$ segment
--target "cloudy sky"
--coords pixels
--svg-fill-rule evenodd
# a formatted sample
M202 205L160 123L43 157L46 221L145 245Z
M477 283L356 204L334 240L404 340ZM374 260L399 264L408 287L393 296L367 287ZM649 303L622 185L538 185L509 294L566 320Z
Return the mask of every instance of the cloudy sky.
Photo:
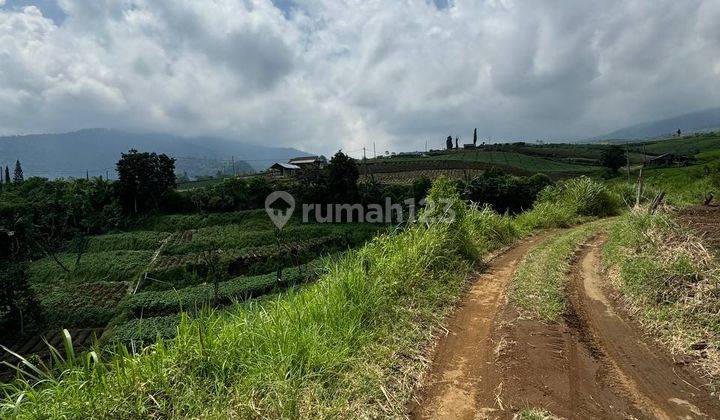
M441 145L448 133L468 139L476 126L482 139L561 139L590 137L628 125L720 105L720 0L605 0L601 1L533 0L0 0L0 134L59 132L95 127L194 135L215 135L252 143L295 146L310 151L328 153L339 148L352 152L376 142L378 150L406 150Z

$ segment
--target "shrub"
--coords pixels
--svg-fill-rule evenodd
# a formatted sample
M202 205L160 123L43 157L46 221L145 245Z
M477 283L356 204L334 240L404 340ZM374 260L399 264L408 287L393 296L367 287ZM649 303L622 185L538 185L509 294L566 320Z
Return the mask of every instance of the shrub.
M620 207L620 202L618 197L611 193L609 189L604 185L587 177L580 177L564 181L555 186L549 187L542 191L538 198L538 203L554 203L560 206L565 206L579 215L586 216L594 216L601 217L618 214Z

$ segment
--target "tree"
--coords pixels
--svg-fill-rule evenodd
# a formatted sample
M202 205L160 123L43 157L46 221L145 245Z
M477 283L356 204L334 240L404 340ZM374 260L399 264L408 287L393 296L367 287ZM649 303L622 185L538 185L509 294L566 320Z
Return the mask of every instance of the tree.
M123 153L121 158L117 165L117 169L119 177L117 185L120 204L126 213L136 214L150 210L159 208L163 198L176 187L175 160L164 154L142 152L132 149L127 154Z
M10 184L11 181L10 176L9 167L7 164L5 167L5 182L6 184Z
M455 142L455 149L459 149L459 139L460 138L456 137Z
M607 148L602 151L601 158L601 162L602 166L609 168L614 173L618 171L625 163L626 159L625 152L621 146L614 145Z
M446 148L449 150L453 149L453 141L451 136L448 136L446 140Z
M338 151L330 161L327 170L327 198L332 203L352 203L358 199L358 189L357 182L359 178L359 171L355 160L340 151Z
M20 163L19 160L16 160L13 178L13 182L16 183L20 183L24 181L24 176L22 168Z
M473 138L473 145L476 146L477 144L477 128L474 129Z
M0 317L1 325L0 330L4 336L18 333L21 336L25 335L28 325L28 321L32 320L36 326L41 325L41 316L40 307L29 285L27 272L24 264L16 262L7 262L0 265L0 313L4 313Z

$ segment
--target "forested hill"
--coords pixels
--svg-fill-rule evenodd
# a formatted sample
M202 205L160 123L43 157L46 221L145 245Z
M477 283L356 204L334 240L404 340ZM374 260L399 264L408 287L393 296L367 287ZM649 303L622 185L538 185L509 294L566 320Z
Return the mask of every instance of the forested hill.
M232 161L234 157L236 173L244 173L266 169L275 161L285 161L289 158L306 154L305 152L290 148L258 146L210 137L200 137L188 138L165 134L133 133L103 129L90 129L62 134L47 134L0 137L0 164L13 164L16 159L20 159L26 176L39 176L51 178L64 177L84 177L87 171L90 176L114 176L114 167L122 152L126 152L132 148L142 151L164 153L177 158L176 168L178 173L186 172L188 176L211 175L224 168L226 173L232 173Z

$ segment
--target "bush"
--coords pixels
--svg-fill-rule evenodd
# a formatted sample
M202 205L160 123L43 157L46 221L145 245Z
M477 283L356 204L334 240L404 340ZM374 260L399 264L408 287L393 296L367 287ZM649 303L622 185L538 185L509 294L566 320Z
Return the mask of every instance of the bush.
M605 185L586 177L581 177L568 180L546 188L540 193L533 209L519 215L516 220L517 227L522 231L527 232L540 228L568 227L584 221L599 217L604 217L618 214L621 207L619 197L608 189Z
M531 208L538 195L545 187L552 185L552 181L545 175L537 174L530 177L517 177L509 175L500 170L491 169L468 182L461 183L460 188L465 199L475 203L489 205L496 211L502 213L508 212L515 214Z

